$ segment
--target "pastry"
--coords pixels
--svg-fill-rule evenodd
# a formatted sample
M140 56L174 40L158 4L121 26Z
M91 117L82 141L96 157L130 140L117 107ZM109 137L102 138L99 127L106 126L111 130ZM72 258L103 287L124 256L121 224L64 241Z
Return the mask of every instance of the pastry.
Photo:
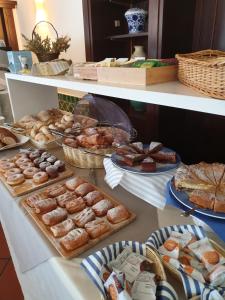
M41 157L45 159L45 160L51 156L52 156L51 153L45 152L43 152L41 156Z
M111 223L116 224L121 222L129 218L130 216L130 214L128 210L122 205L119 205L111 209L107 212L107 218Z
M29 158L25 157L23 157L19 158L19 159L15 161L15 163L19 168L20 166L20 165L28 162L32 162L31 161Z
M163 146L163 144L159 142L156 142L152 141L149 146L148 151L148 153L153 153L157 152L161 150Z
M39 167L42 171L46 171L46 168L52 165L50 164L52 163L50 163L46 161L45 161L41 163L40 162Z
M29 206L32 208L34 208L36 203L39 201L44 199L42 195L38 194L36 194L29 196L26 200L26 202L28 205Z
M214 163L210 166L212 166L213 172L214 177L217 185L219 185L221 181L225 171L225 165L223 164L218 163Z
M87 233L84 229L80 229L80 228L78 229L74 229L67 234L67 235L62 238L60 242L63 247L67 250L70 251L78 248L84 245L88 242L89 238L89 237Z
M3 172L5 172L11 169L16 167L16 166L13 162L5 161L6 162L2 162L0 166L0 170Z
M84 209L86 206L84 199L81 197L77 198L75 198L66 202L65 206L69 214L70 213L72 214L78 212Z
M67 211L64 209L59 207L43 215L42 216L42 220L45 225L52 226L59 223L63 221L67 218Z
M65 184L66 188L72 191L73 191L80 185L86 182L85 181L85 180L79 177L76 177L72 178L66 181Z
M52 232L54 236L54 237L58 238L59 237L65 236L68 232L75 228L74 222L70 219L66 219L66 220L58 224L51 227L50 228L50 229Z
M189 196L189 200L193 203L197 204L200 207L204 208L213 209L215 201L216 196L215 189L211 189L213 190L206 190L208 191L202 190L195 190L191 192Z
M1 127L0 128L0 140L3 144L10 145L16 144L18 140L16 136L9 130L5 128Z
M68 191L63 194L56 197L57 202L60 207L65 207L66 203L71 200L74 199L76 199L77 198L75 194Z
M33 178L34 174L38 173L39 171L39 169L35 167L30 167L26 168L23 172L23 173L25 177L25 178L29 179Z
M7 183L12 186L15 186L21 184L25 181L25 178L23 174L13 174L15 175L11 175L7 177Z
M155 153L151 153L150 155L156 162L167 163L176 163L176 152L170 151L171 152L159 151Z
M99 202L92 206L92 208L96 216L101 217L106 215L108 210L114 207L113 203L109 200L107 199L102 199L104 200L100 200Z
M32 161L35 160L35 159L40 157L41 155L40 151L36 150L34 151L32 151L29 155L29 157Z
M42 213L40 214L46 213L52 211L52 210L57 208L57 203L55 199L51 198L46 198L48 199L43 199L36 202L34 204L35 213L39 214Z
M104 195L100 192L96 190L93 191L88 193L84 198L85 202L86 202L87 206L91 206L95 204L101 200L104 199Z
M102 235L110 230L110 227L108 223L102 219L97 219L99 220L94 220L85 224L85 227L84 227L91 238L92 239L94 239Z
M220 212L225 213L225 190L223 189L218 189L216 192L216 198L215 198L213 210L216 212Z
M34 174L33 178L33 182L37 184L41 184L47 181L48 181L48 174L45 172L36 172L38 173Z
M73 219L74 222L77 227L84 227L85 224L95 219L95 215L92 209L93 208L85 208L85 209L76 215Z
M54 166L56 166L58 170L58 172L64 172L65 170L65 163L64 162L60 160L56 160L54 163Z
M21 170L18 168L11 168L13 169L8 169L10 170L6 171L4 175L6 178L10 176L10 175L19 174L21 173Z
M16 161L21 158L28 158L28 154L23 152L22 153L18 153L13 157L12 158L13 161Z
M142 161L146 156L145 154L125 154L127 155L123 155L121 161L127 165L129 166L133 166L138 163Z
M141 163L141 168L143 171L150 172L155 172L156 170L156 164L154 160L150 157L148 157L144 159Z
M51 156L50 157L46 159L46 161L51 163L52 164L56 162L57 161L57 157L53 155Z
M34 164L30 161L31 162L26 162L22 164L22 162L19 166L19 168L23 171L28 168L30 168L34 166Z
M119 155L133 154L137 154L138 152L133 148L127 145L120 145L120 146L116 148L116 153Z
M51 166L53 165L46 167L46 172L51 179L58 177L59 173L58 175L58 168L55 166Z
M48 190L46 192L48 196L49 197L53 198L63 194L66 193L66 189L63 185L59 184L59 185L54 186Z
M43 161L44 163L44 158L40 157L39 157L35 159L34 158L33 164L34 162L34 166L39 168L40 165Z
M131 147L138 153L143 154L144 152L144 147L142 142L134 142L136 143L131 143L130 146Z
M75 190L75 192L78 196L82 196L82 197L89 193L90 192L94 190L94 187L89 183L84 183L80 184Z

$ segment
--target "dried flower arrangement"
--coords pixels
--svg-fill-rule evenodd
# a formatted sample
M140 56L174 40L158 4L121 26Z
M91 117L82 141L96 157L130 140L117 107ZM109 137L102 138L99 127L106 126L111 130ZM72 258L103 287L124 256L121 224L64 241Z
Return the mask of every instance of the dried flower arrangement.
M27 38L23 33L22 36L25 40L25 46L24 44L25 49L33 52L36 54L40 62L49 61L55 59L57 59L60 53L66 51L70 47L70 43L71 39L67 36L65 36L59 37L57 32L53 25L51 23L47 22L45 23L49 23L52 26L55 31L57 36L55 41L53 41L47 36L46 38L42 39L42 38L39 34L35 32L37 25L43 21L37 23L34 28L32 33L32 37L31 39Z

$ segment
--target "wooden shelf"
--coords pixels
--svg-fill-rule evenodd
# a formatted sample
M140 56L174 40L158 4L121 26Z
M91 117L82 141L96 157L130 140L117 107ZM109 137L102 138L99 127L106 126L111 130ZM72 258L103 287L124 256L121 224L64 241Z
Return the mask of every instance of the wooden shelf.
M115 39L119 39L130 38L139 37L148 36L148 32L141 32L141 33L125 34L119 35L115 35L107 37L107 39L113 40Z

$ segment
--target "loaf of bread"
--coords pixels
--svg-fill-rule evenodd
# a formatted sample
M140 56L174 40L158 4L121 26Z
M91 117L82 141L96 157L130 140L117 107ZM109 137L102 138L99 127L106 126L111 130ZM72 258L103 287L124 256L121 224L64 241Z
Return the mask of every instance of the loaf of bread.
M67 234L67 235L62 238L60 242L64 248L68 251L70 251L78 248L84 245L88 242L89 238L88 234L84 229L78 228L80 229L74 229Z
M122 205L120 205L111 209L107 212L107 218L111 223L116 224L121 222L129 218L130 214L126 208Z

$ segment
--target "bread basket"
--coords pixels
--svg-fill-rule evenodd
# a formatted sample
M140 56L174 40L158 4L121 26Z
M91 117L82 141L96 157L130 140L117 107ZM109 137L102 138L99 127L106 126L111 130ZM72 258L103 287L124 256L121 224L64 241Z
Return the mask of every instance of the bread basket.
M178 61L178 75L179 81L188 86L206 95L211 97L225 100L225 87L224 89L225 81L225 51L209 50L211 49L185 54L177 54L176 57Z

